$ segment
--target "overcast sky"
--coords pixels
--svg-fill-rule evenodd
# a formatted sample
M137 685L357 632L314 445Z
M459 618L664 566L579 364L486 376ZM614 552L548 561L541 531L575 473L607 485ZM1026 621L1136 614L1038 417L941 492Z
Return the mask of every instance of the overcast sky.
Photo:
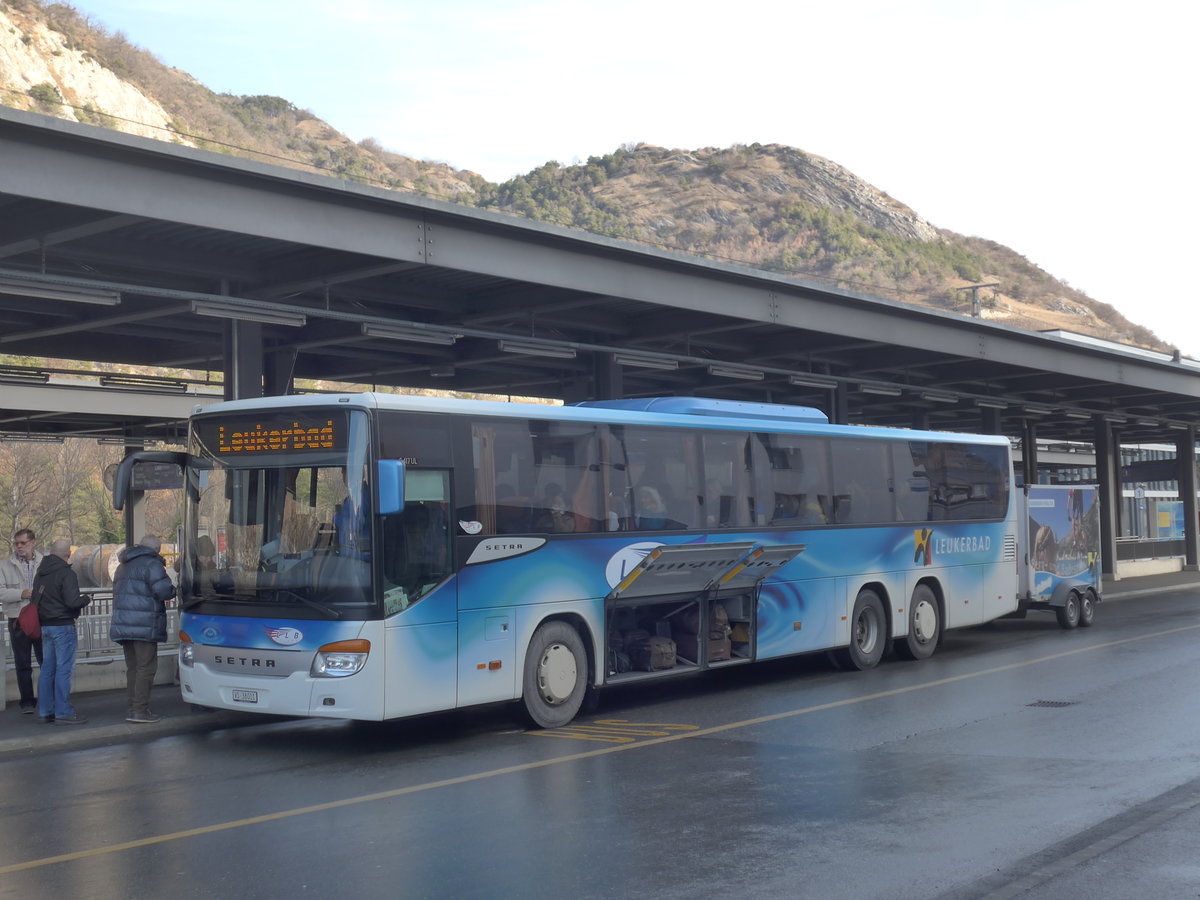
M1199 5L1178 0L842 0L766 0L663 2L656 0L437 0L75 0L74 7L219 92L278 95L312 112L355 140L373 137L389 150L474 171L499 182L553 160L569 165L637 141L684 149L780 142L833 160L907 205L938 227L997 241L1200 358L1199 292L1188 274L1197 238L1196 124Z

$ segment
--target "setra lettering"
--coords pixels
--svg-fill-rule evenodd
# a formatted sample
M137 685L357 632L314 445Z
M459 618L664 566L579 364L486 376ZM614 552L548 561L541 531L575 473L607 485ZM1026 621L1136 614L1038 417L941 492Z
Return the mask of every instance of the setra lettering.
M252 657L238 657L227 655L214 655L214 663L218 665L247 667L274 668L276 664L275 660Z

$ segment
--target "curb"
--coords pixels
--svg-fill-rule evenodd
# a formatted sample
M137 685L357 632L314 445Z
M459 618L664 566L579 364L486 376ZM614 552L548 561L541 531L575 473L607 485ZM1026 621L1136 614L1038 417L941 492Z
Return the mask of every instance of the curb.
M184 712L165 716L158 723L138 724L122 722L111 724L56 726L40 722L36 716L21 716L22 723L28 722L28 732L22 735L0 739L0 756L17 753L135 742L139 740L233 727L241 727L266 722L263 717L214 710L205 712ZM82 701L81 714L87 715L86 701Z

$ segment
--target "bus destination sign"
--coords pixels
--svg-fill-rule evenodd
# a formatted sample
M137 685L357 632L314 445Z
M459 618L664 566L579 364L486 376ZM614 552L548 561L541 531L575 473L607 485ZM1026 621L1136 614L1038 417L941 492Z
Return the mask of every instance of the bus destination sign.
M236 417L228 418L216 416L197 421L195 426L198 438L216 458L249 457L265 454L285 454L314 451L336 451L346 448L346 417L342 414L306 416L292 414L277 419Z

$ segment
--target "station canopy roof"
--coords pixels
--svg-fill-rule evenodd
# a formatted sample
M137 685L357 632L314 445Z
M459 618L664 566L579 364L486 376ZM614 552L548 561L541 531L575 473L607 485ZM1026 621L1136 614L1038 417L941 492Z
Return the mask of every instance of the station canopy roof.
M210 402L230 358L253 363L261 339L263 370L278 378L563 399L692 395L815 406L829 412L836 393L850 422L981 432L990 415L1007 435L1021 436L1024 421L1036 421L1038 437L1090 441L1098 422L1110 424L1125 442L1173 441L1200 421L1200 363L1066 334L1040 334L517 218L8 109L0 109L0 352L28 359L79 360L195 373L191 379L164 376L62 387L64 374L25 364L0 370L0 434L178 437L178 421L195 402ZM111 396L105 404L89 401L87 390ZM171 399L124 403L111 397Z

